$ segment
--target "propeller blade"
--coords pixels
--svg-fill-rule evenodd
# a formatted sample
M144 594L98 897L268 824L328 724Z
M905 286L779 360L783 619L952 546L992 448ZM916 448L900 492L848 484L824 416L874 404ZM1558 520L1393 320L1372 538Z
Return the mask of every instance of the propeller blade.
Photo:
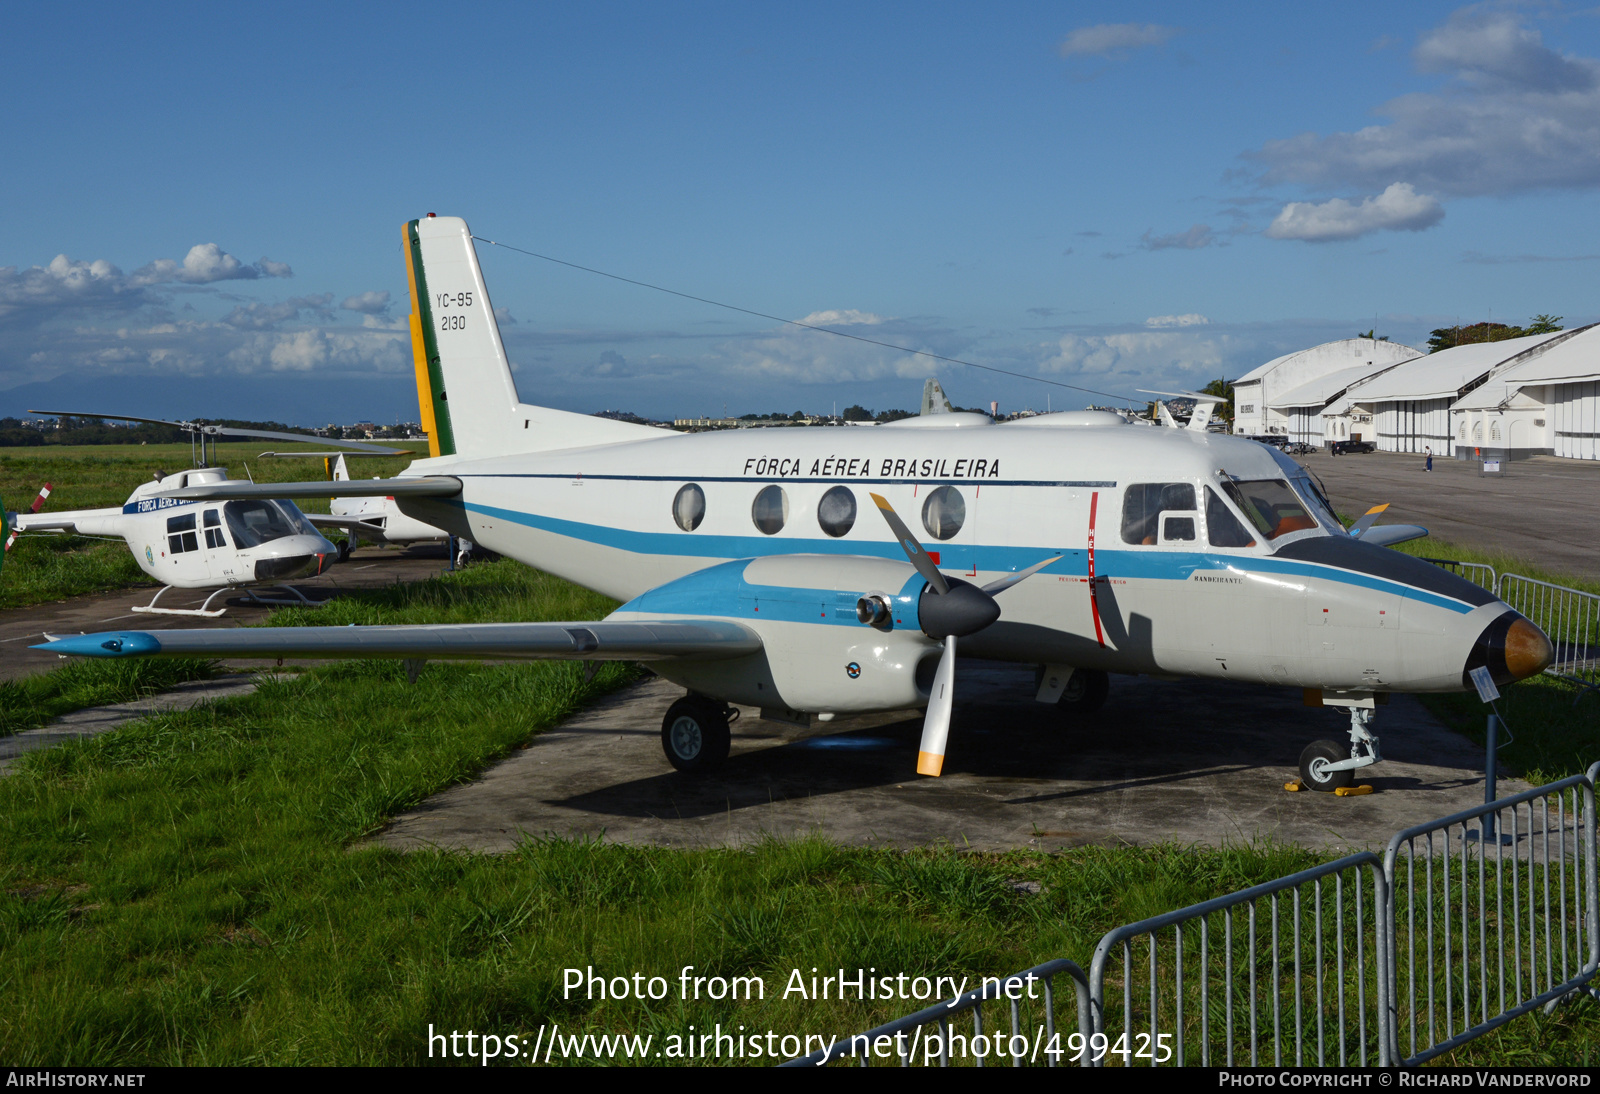
M1349 534L1355 538L1361 538L1366 531L1373 525L1381 514L1388 508L1390 503L1385 503L1371 508L1350 527Z
M949 584L920 543L911 533L886 499L877 493L869 493L911 562L921 576L941 595L949 593Z
M945 639L944 650L941 656L930 693L919 750L917 769L919 774L936 777L941 774L952 711L954 675L957 639L953 634Z
M1058 554L1025 569L992 582L982 587L983 592L992 596L1024 580L1045 568L1062 557Z

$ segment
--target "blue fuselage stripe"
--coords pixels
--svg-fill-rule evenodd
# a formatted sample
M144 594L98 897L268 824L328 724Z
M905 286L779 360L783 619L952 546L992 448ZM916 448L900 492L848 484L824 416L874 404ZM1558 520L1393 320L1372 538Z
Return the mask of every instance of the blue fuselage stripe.
M895 542L849 538L784 538L633 531L467 502L467 510L565 537L641 555L729 559L746 559L773 554L775 544L782 544L785 553L853 555L903 560L904 554ZM1096 576L1186 582L1196 570L1232 570L1242 573L1322 579L1390 593L1462 614L1472 611L1471 605L1412 586L1353 570L1273 557L1162 550L1101 549L1096 552ZM967 546L978 553L978 569L991 572L1017 572L1055 553L1064 556L1043 572L1060 575L1086 572L1085 550L1078 548L1023 547L978 544Z

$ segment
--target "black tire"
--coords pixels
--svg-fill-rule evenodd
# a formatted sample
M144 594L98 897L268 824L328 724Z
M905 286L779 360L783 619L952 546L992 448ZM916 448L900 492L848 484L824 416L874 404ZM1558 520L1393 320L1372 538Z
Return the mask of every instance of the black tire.
M728 757L731 740L728 712L724 706L702 697L690 696L673 703L664 717L661 734L663 749L673 768L690 773L705 773L720 767Z
M338 562L346 562L350 557L352 552L355 548L355 542L352 538L347 537L338 544Z
M1097 711L1104 705L1109 693L1109 674L1103 671L1078 668L1073 672L1056 704L1058 710L1071 715L1086 715Z
M1355 770L1351 769L1329 772L1314 772L1315 761L1336 762L1350 758L1349 746L1342 746L1333 740L1320 740L1311 743L1303 750L1299 762L1302 785L1308 789L1330 793L1339 788L1353 786L1355 782Z

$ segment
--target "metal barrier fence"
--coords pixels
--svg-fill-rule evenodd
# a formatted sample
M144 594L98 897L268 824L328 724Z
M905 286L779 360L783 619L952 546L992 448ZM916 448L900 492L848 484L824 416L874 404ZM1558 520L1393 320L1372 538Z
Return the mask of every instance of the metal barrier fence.
M1497 595L1544 631L1554 647L1554 659L1544 672L1590 688L1600 688L1600 595L1566 587L1516 574L1501 574L1495 590Z
M787 1067L820 1066L851 1057L860 1067L893 1060L906 1067L919 1063L944 1067L969 1061L980 1068L992 1060L1015 1067L1038 1065L1053 1067L1072 1061L1083 1053L1091 1020L1087 980L1080 966L1068 960L1054 960L1005 978L986 978L980 988L835 1043L832 1047L779 1065ZM1056 1020L1055 979L1063 975L1073 984L1076 1007L1076 1030L1063 1034ZM1009 1003L1009 1032L984 1030L984 1004ZM954 1019L968 1012L973 1017L971 1034L951 1028Z
M1451 571L1484 588L1494 592L1497 588L1498 576L1494 567L1486 564L1439 558L1423 557L1422 560Z
M1387 1011L1386 915L1387 888L1379 857L1363 852L1235 893L1113 930L1101 940L1090 968L1090 994L1093 1010L1092 1063L1200 1065L1388 1065L1384 1015ZM1121 995L1120 1020L1113 999Z
M1596 917L1594 788L1589 776L1573 777L1400 832L1391 839L1383 861L1390 888L1390 916L1393 1055L1406 1065L1424 1062L1580 988L1600 967L1600 932Z
M895 1058L902 1064L1001 1061L1013 1064L1354 1066L1422 1063L1578 991L1600 974L1600 853L1595 812L1599 762L1589 772L1398 832L1381 858L1365 852L1110 931L1096 947L1088 978L1072 961L1055 960L862 1033L785 1066L819 1065L850 1057L863 1066ZM1076 992L1077 1028L1063 1037L1052 979L1069 976ZM1010 1005L1009 1033L985 1033L983 1005L1005 999ZM971 1012L972 1034L952 1031L952 1019ZM1028 1008L1042 999L1042 1015Z

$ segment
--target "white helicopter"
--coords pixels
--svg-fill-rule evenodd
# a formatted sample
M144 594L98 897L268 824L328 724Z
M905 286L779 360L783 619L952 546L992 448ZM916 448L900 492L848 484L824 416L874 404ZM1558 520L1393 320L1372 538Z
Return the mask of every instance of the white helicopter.
M1349 746L1318 740L1300 758L1306 785L1330 792L1381 758L1371 718L1389 693L1471 691L1470 670L1484 665L1501 684L1540 672L1552 657L1548 637L1490 592L1423 561L1378 547L1370 521L1362 539L1347 533L1304 468L1259 443L1193 429L1136 429L1111 412L1068 412L996 424L980 413L931 414L867 430L730 431L679 435L523 403L512 378L467 224L430 216L404 227L416 376L431 453L393 480L343 484L198 484L178 496L209 500L273 496L392 495L404 513L624 601L605 621L101 633L58 640L38 648L94 656L214 656L617 659L643 661L690 692L668 710L661 731L666 758L681 771L714 769L729 753L731 702L789 722L926 705L917 769L931 776L943 770L958 652L1040 666L1037 699L1071 711L1092 711L1106 699L1110 673L1239 680L1303 689L1312 704L1349 708ZM921 517L916 535L897 512Z
M6 546L19 534L51 533L123 538L141 568L163 584L149 604L132 608L134 612L165 615L219 617L227 608L210 609L217 598L250 586L282 586L295 601L276 600L269 603L313 603L285 582L322 573L339 555L339 549L318 532L311 520L291 501L273 497L205 504L176 496L178 491L203 485L239 485L224 468L203 466L172 474L157 473L153 479L136 487L123 506L87 510L40 512L48 485L31 512L8 514L12 530ZM250 429L107 415L74 413L70 416L158 422L186 428L199 435L202 465L206 440L227 434L327 442L325 438ZM169 588L214 589L199 609L183 609L158 606ZM331 441L373 454L394 455L393 450L357 442ZM35 411L44 414L67 414L55 411Z

